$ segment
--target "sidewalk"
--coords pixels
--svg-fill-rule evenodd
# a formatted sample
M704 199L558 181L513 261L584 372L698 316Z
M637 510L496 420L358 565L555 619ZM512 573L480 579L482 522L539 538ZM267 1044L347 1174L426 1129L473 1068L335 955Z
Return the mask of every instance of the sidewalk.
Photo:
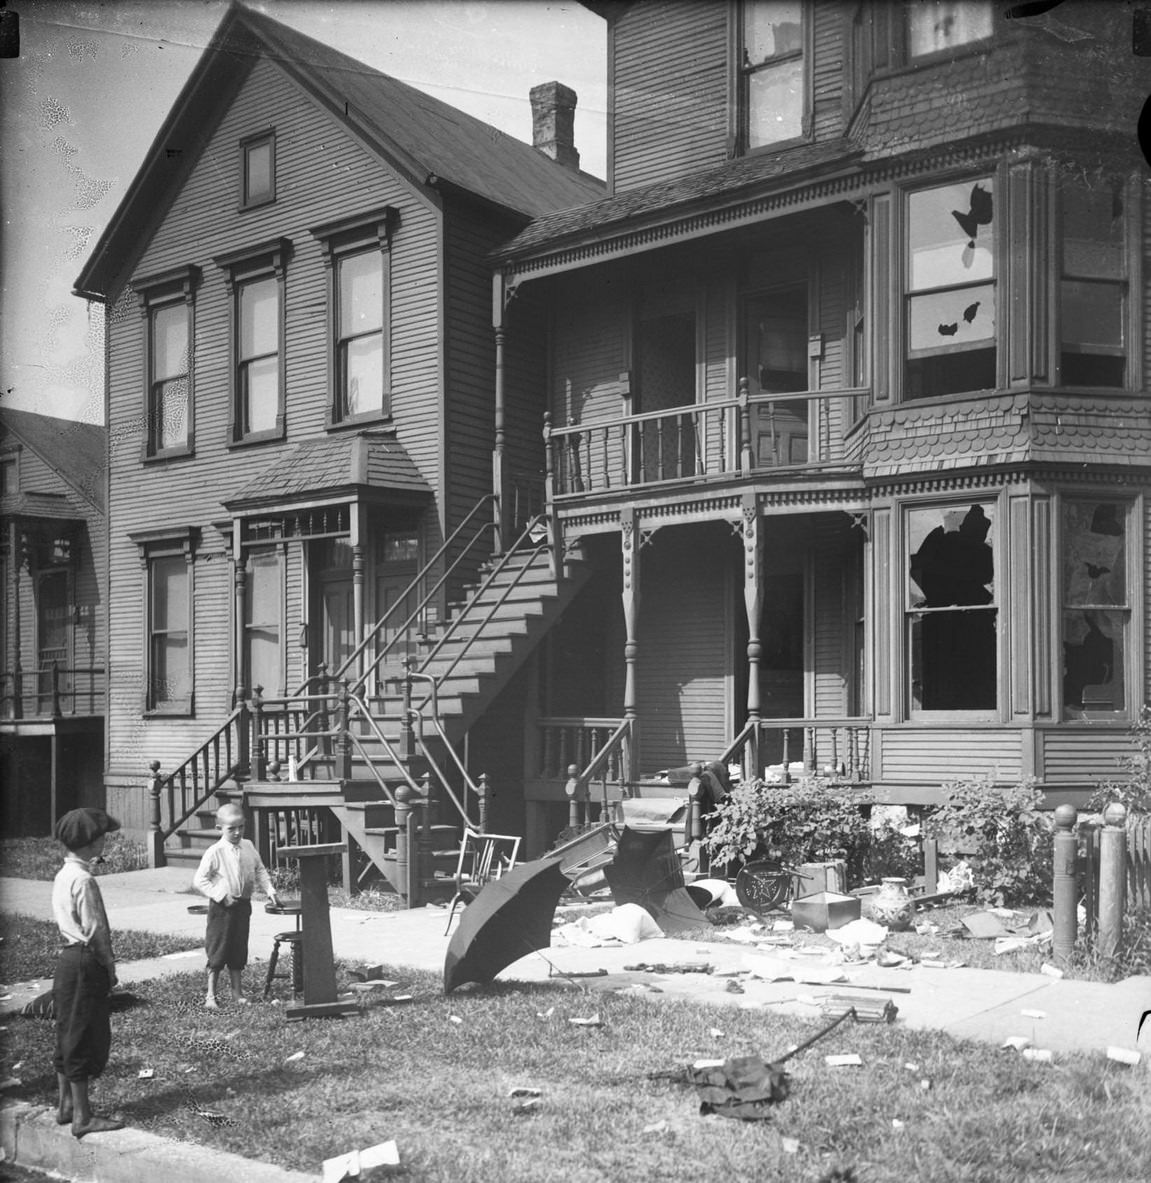
M1084 1052L1102 1056L1112 1046L1142 1053L1141 1070L1151 1067L1151 1018L1138 1030L1143 1012L1151 1010L1151 976L1136 977L1112 984L1055 979L1042 975L965 968L892 970L869 965L843 967L847 980L826 988L834 992L848 992L851 985L901 989L890 996L899 1008L898 1023L1000 1047L1009 1036L1021 1036L1054 1053ZM819 1012L796 997L821 992L821 986L741 977L742 994L727 991L730 975L753 964L803 974L802 965L781 962L774 954L726 942L656 939L632 945L590 948L555 947L521 959L501 974L501 979L542 980L554 973L607 972L577 980L592 991L613 990L640 983L659 987L652 1000L688 998L701 1003L748 1008L771 1006L773 1012L811 1017ZM432 907L383 913L337 908L331 910L333 952L340 959L441 972L448 943L446 908ZM114 932L128 929L201 936L205 917L187 912L201 898L188 893L190 874L184 869L168 868L100 877L101 888ZM98 1152L95 1139L77 1144L67 1131L38 1120L31 1106L4 1110L3 1146L10 1154L19 1135L22 1161L75 1175L77 1146L86 1157ZM0 911L49 918L51 883L4 879L0 881ZM118 966L118 977L126 985L164 975L203 969L202 950ZM275 933L291 927L293 922L255 907L250 942L254 962L250 982L260 981L258 962L266 963ZM6 984L0 1015L11 1014L51 982ZM626 970L625 966L637 964L707 964L713 972L662 974ZM111 1155L125 1155L118 1133L98 1143ZM148 1153L140 1160L154 1174L168 1169ZM148 1175L120 1173L97 1176L126 1183ZM58 1143L69 1166L56 1165L50 1149ZM216 1178L230 1176L216 1164ZM39 1160L27 1158L34 1144Z

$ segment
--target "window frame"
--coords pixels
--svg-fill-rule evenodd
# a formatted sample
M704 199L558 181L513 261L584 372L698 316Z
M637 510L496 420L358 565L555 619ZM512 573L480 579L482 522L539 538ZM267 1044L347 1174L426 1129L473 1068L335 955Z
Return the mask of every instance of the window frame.
M190 526L179 530L162 529L133 532L128 537L137 544L142 578L142 633L143 679L141 698L141 714L146 717L195 717L195 555L199 540L199 528ZM153 641L156 634L153 629L154 568L157 560L168 560L181 557L186 565L187 583L187 612L185 630L165 629L165 634L184 631L186 637L188 693L178 698L160 699L156 697Z
M919 54L913 54L911 50L911 14L926 7L923 0L901 0L897 18L893 24L898 43L896 54L899 62L905 66L919 67L925 64L952 59L958 55L983 51L995 37L998 25L996 6L991 0L984 0L990 16L990 31L983 36ZM962 0L966 3L972 0Z
M279 667L279 681L277 686L263 685L264 695L283 695L286 691L286 617L283 544L275 543L268 545L253 545L246 549L243 618L241 625L243 644L242 660L243 668L243 685L254 691L255 685L252 667L251 635L259 630L268 631L270 623L274 624ZM254 571L257 566L272 568L275 574L275 622L254 621Z
M1138 576L1142 568L1141 529L1144 513L1144 497L1121 494L1118 490L1078 488L1061 491L1054 516L1053 585L1055 603L1052 660L1058 707L1057 719L1064 724L1076 722L1094 724L1110 722L1127 723L1138 717L1142 704L1143 669L1140 638L1143 634L1141 583ZM1089 503L1122 505L1125 509L1124 530L1124 604L1070 604L1064 577L1067 548L1067 510L1069 506ZM1066 700L1065 643L1064 619L1069 612L1092 610L1126 614L1122 648L1123 707L1108 709L1069 706Z
M1142 290L1142 273L1139 228L1142 224L1141 186L1127 176L1110 178L1114 191L1121 196L1123 203L1123 225L1120 237L1122 272L1121 278L1085 276L1068 272L1065 267L1064 186L1053 186L1055 193L1053 287L1055 304L1054 361L1055 385L1101 395L1139 391L1142 387L1142 327L1139 314L1139 300L1132 300L1132 293ZM1082 356L1093 356L1090 352L1067 348L1064 336L1064 310L1063 287L1066 282L1093 283L1120 288L1122 301L1121 322L1124 344L1112 356L1122 356L1124 360L1123 381L1118 385L1072 383L1064 381L1064 352L1078 353ZM1107 183L1108 178L1098 178L1100 184ZM1097 356L1107 356L1106 350Z
M194 265L187 265L131 280L132 288L136 292L143 324L144 390L144 429L141 459L147 463L194 455L195 451L194 391L195 385L195 299L202 275L200 268ZM185 420L186 426L184 442L175 446L161 447L162 417L157 405L154 371L156 354L154 328L156 313L183 303L186 312L187 365L184 377L186 388Z
M239 447L284 439L286 427L286 269L291 250L291 240L282 237L215 258L214 262L224 273L230 307L229 324L229 402L228 447ZM244 363L240 356L242 337L242 297L245 286L270 279L276 280L278 305L276 320L277 342L277 405L274 425L270 428L253 432L245 431L246 413L246 394L242 371Z
M392 266L391 262L392 240L399 223L399 213L394 207L384 206L365 213L322 224L311 229L310 233L319 243L327 276L328 322L327 351L328 394L325 422L327 430L336 430L379 422L390 422L392 418ZM380 253L381 288L383 303L380 329L382 356L382 386L380 408L352 415L345 413L345 402L342 384L341 347L344 341L357 339L354 335L342 337L340 321L340 265L344 259L373 252Z
M806 0L799 0L801 25L801 46L799 50L776 55L767 61L753 65L744 65L747 7L758 0L737 0L733 7L730 38L733 67L733 91L731 141L735 146L735 155L747 155L764 152L774 152L810 141L813 135L814 117L814 84L812 64L813 42L813 23L810 3ZM750 81L753 76L781 66L798 59L802 67L800 126L799 134L762 144L750 145L751 100Z
M239 176L240 198L238 208L239 212L260 208L276 202L276 133L274 127L242 138L239 144ZM268 193L252 198L250 190L250 163L252 151L265 146L269 148L269 176Z
M945 398L966 398L1003 389L1005 373L1007 310L1010 299L1010 261L1007 256L1006 234L1001 230L1009 209L1008 179L1002 165L992 165L917 181L897 187L898 235L899 248L898 269L892 268L891 281L899 346L894 358L898 366L898 403L906 404ZM993 208L992 274L990 278L968 284L941 284L921 289L912 289L911 201L916 195L957 186L974 187L982 181L991 181ZM911 344L911 304L914 297L988 285L993 287L995 307L995 328L989 340L995 356L993 385L938 394L910 395L909 364L913 361L975 353L988 346L975 343L950 346L946 344L913 350Z
M1007 660L1009 596L1003 558L1008 553L1006 512L1000 496L973 488L970 497L959 496L959 491L946 498L901 502L898 507L897 569L901 582L898 597L893 597L899 610L898 638L899 670L898 702L899 717L912 724L962 723L966 724L999 722L1003 718L1005 698L1005 664ZM995 642L995 704L989 707L959 708L924 708L914 706L913 659L910 621L914 616L962 613L973 608L993 614ZM912 604L910 567L912 556L911 514L927 510L964 512L978 504L991 518L994 599L987 605L954 605L930 609Z
M5 497L14 497L20 492L20 446L16 445L0 449L0 466L6 471L10 470L12 475L11 486L0 494Z

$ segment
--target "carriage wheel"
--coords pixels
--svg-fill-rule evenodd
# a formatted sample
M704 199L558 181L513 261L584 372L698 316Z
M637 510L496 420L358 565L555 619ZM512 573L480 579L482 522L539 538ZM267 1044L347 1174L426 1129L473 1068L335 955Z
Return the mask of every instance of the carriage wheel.
M737 897L742 905L758 912L763 912L782 907L790 894L790 876L785 873L781 865L775 861L761 860L745 864L736 875L735 886Z

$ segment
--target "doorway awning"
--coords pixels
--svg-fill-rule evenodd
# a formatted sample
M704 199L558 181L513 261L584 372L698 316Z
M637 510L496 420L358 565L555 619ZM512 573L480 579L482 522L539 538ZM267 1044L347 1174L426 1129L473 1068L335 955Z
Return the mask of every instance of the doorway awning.
M302 441L224 501L225 508L235 516L243 516L349 502L419 505L431 498L432 490L400 443L392 433L362 432L354 434L338 434Z

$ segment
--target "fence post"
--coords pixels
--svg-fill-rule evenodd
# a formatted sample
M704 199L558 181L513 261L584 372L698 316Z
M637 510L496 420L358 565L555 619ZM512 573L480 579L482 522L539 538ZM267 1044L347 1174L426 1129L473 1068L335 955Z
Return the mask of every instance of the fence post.
M1100 877L1098 947L1100 953L1106 960L1114 957L1122 937L1126 870L1126 809L1120 802L1111 802L1104 811L1104 825L1100 838Z
M1078 840L1074 832L1078 813L1072 804L1062 804L1055 810L1054 817L1056 828L1053 845L1053 957L1057 965L1068 960L1073 950L1077 934L1077 908L1078 886L1077 868Z
M148 847L148 862L150 869L165 866L164 849L164 838L162 826L160 796L161 777L159 760L153 760L150 764L149 789L151 812Z

